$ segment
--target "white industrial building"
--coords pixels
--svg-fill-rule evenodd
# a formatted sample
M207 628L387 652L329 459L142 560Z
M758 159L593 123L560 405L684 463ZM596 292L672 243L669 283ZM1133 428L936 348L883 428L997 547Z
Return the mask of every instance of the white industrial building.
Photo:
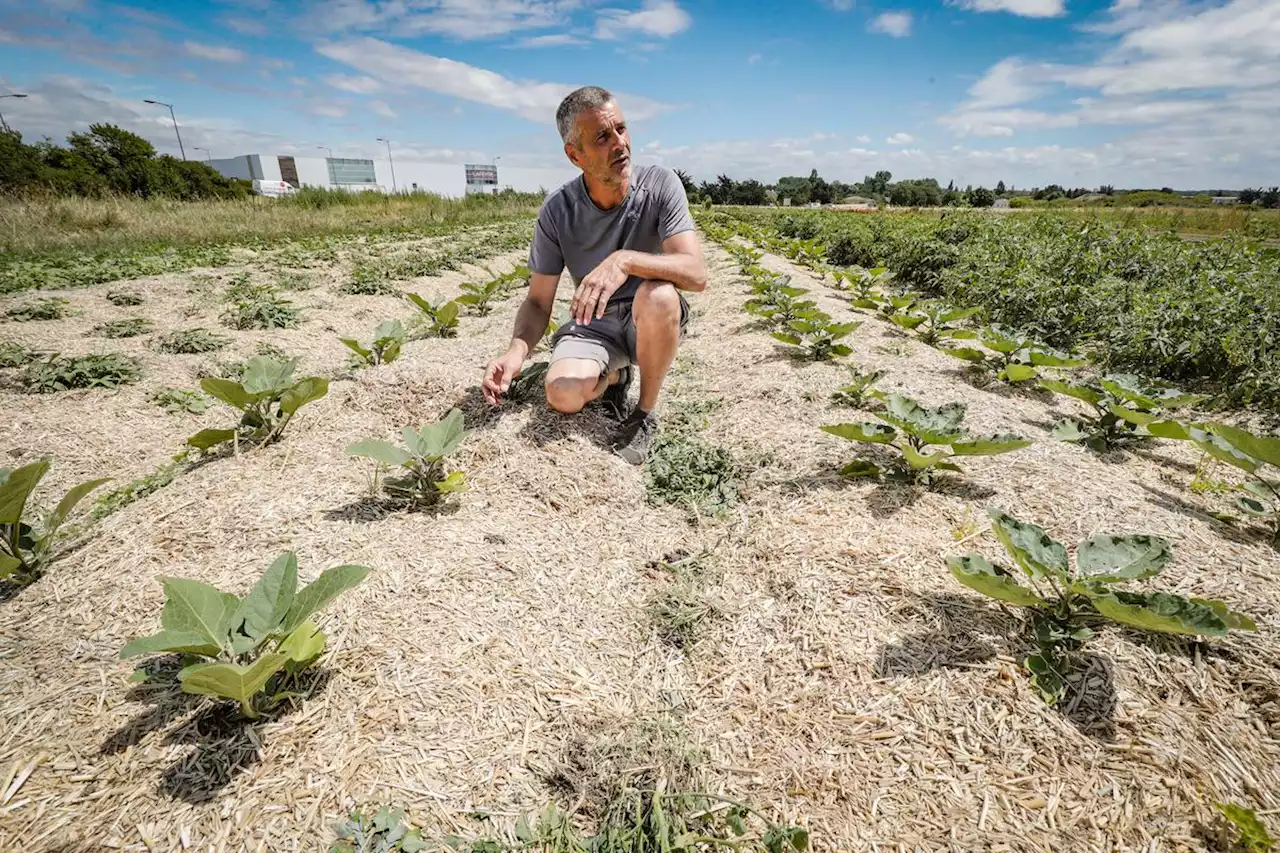
M453 197L480 192L495 193L508 188L523 192L552 191L580 173L568 162L563 169L539 169L502 166L500 173L496 164L447 164L408 160L390 160L329 157L299 157L283 155L248 154L230 158L209 160L209 164L226 177L269 182L283 182L294 187L311 186L358 191L402 192L423 191Z

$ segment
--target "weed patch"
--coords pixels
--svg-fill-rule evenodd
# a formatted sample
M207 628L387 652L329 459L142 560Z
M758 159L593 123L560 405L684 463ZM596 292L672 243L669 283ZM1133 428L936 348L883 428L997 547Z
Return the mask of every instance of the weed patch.
M22 379L23 384L30 393L49 393L84 388L112 388L135 382L141 377L141 369L137 360L120 354L91 355L65 358L55 354L46 360L28 364Z
M698 403L672 406L663 428L654 443L645 464L645 478L648 501L654 505L674 504L692 512L715 515L736 504L744 474L742 467L729 450L695 437L699 424L705 426L705 414L719 405L719 401L706 401Z
M199 327L195 328L175 331L163 337L157 342L156 347L160 352L171 354L201 354L216 351L231 343L230 337Z
M144 318L130 318L108 321L94 326L89 335L113 339L118 339L135 337L149 332L153 326L152 322Z
M209 409L211 404L207 397L195 391L173 388L164 388L153 393L150 397L150 401L167 412L173 414L187 413L192 414L200 414Z
M143 297L135 292L123 291L108 291L105 298L112 304L119 307L134 307L142 305L144 301Z
M13 307L6 312L6 316L10 319L18 322L59 320L66 316L68 312L68 300L52 297L32 301Z

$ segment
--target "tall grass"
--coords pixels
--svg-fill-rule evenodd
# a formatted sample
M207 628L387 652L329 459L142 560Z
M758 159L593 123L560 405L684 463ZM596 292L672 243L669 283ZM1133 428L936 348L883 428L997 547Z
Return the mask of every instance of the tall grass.
M393 231L411 231L442 225L473 225L534 214L542 200L539 194L515 193L451 198L425 193L407 193L392 195L307 189L284 200L255 197L239 200L180 201L158 198L0 198L0 251L18 255L39 255L72 251L93 253L216 244L257 244L298 237Z

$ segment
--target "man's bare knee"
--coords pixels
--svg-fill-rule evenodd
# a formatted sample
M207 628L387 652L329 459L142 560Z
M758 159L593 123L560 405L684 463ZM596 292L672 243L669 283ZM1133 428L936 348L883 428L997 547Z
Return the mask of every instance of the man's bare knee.
M681 312L680 296L676 287L667 281L645 280L640 286L634 299L633 308L637 324L653 323L668 324L679 324Z
M597 383L579 378L562 377L548 380L545 385L545 394L548 405L553 409L564 414L572 414L581 411L587 400L587 393Z

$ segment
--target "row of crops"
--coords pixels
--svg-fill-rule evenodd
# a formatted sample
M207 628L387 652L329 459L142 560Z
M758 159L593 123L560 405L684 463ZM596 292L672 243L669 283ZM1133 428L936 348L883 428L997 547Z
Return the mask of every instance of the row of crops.
M1082 221L1048 215L975 216L959 212L908 216L863 216L826 212L786 213L741 209L716 215L722 220L753 224L805 242L808 250L838 266L889 267L899 283L954 304L981 307L989 320L1014 327L1050 346L1085 348L1099 366L1187 384L1228 406L1257 404L1274 416L1280 412L1280 250L1236 236L1203 242L1096 221Z

